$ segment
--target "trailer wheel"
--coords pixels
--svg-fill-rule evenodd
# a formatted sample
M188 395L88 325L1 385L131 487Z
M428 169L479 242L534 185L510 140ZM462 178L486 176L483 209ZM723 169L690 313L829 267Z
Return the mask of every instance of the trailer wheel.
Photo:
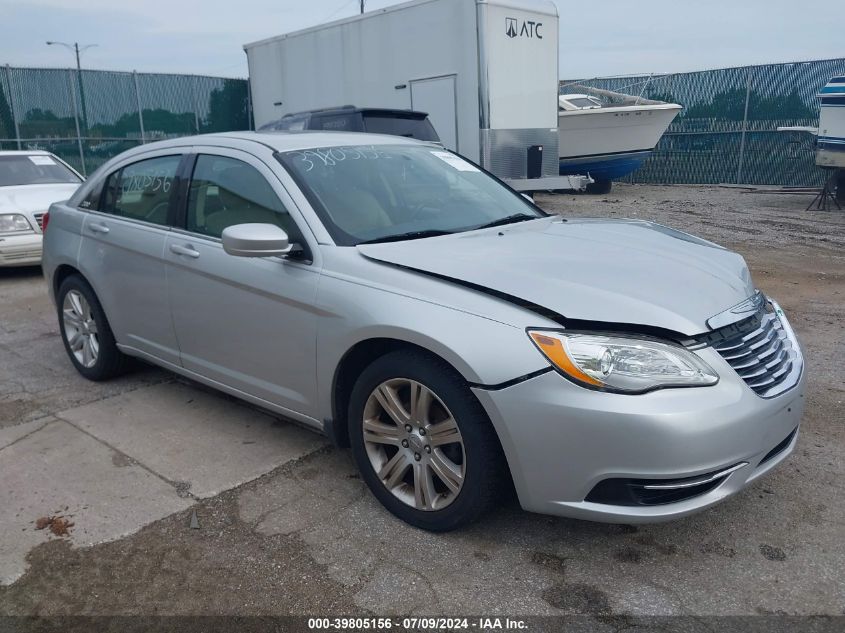
M612 187L612 181L608 179L609 180L597 180L593 183L587 185L586 189L586 193L595 195L602 194L606 194L610 192Z

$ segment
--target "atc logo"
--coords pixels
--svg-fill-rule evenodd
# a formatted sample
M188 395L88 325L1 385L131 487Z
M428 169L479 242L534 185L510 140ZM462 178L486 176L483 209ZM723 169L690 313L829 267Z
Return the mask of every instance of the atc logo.
M522 37L543 39L540 29L542 28L543 23L526 20L521 22L516 18L506 17L506 35L510 38Z

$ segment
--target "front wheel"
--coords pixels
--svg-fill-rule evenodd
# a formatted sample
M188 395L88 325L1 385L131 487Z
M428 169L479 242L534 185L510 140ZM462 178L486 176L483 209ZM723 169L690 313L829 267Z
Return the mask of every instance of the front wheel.
M363 478L373 493L388 510L411 525L431 531L446 531L458 528L476 519L508 491L507 471L498 439L485 413L460 376L446 363L415 351L399 351L380 357L362 373L354 386L349 405L349 429L352 452Z

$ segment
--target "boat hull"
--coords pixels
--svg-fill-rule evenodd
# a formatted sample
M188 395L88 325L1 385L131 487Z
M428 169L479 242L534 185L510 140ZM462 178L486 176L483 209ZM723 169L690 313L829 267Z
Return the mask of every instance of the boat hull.
M624 152L619 154L601 155L568 159L560 159L559 168L561 175L589 174L592 178L599 181L619 179L631 173L640 167L645 160L651 155L652 149L635 152Z
M588 110L565 111L559 112L559 168L562 175L587 173L596 180L610 180L620 178L638 169L651 153L663 134L682 107L675 104L654 105L611 107Z
M816 161L817 165L824 167L837 168L845 168L845 77L834 77L822 90L819 95L821 103L820 108L819 129L817 142Z

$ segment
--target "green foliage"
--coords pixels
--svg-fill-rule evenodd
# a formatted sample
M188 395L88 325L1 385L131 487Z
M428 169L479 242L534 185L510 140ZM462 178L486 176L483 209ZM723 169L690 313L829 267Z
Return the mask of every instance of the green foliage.
M748 120L778 120L811 119L816 117L817 113L806 105L799 96L797 89L793 89L789 94L767 97L763 96L752 90L749 95L748 108ZM746 92L745 88L736 88L715 94L709 102L702 102L689 106L683 115L687 118L709 118L732 121L743 121L745 114Z
M184 135L195 133L195 118L192 112L177 113L161 108L143 110L143 118L146 135L153 138L157 136ZM97 124L91 128L91 136L118 138L135 137L140 136L140 124L137 111L124 113L112 124Z
M213 90L209 97L209 112L207 120L203 128L203 132L214 132L240 130L245 130L249 128L247 89L247 83L241 80L226 79L222 88Z
M666 103L678 103L678 102L671 92L653 92L650 90L646 90L646 98L653 100L662 101Z
M64 137L76 135L76 125L73 117L58 117L55 113L50 110L43 110L39 108L33 108L25 113L23 120L19 124L22 138Z
M14 121L12 115L10 104L6 97L4 87L0 81L0 138L6 138L10 139L15 137Z

